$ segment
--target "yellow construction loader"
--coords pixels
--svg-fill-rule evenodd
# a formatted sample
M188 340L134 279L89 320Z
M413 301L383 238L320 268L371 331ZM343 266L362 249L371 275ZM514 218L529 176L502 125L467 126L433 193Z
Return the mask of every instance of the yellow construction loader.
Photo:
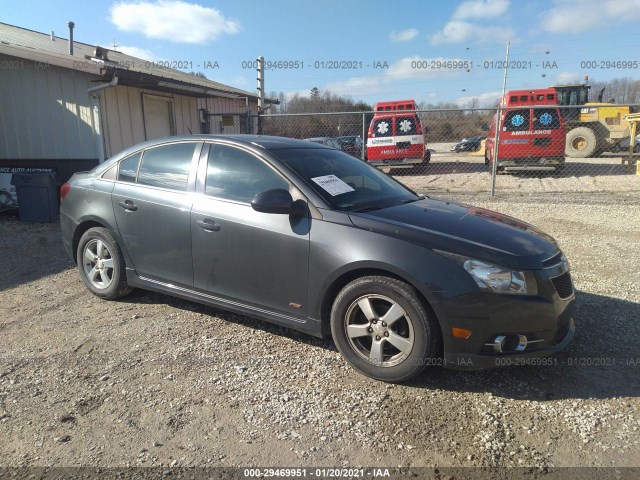
M612 102L603 102L604 87L599 93L597 102L589 102L589 91L592 86L585 84L574 84L570 85L559 85L549 87L557 90L558 105L569 107L573 106L577 108L565 108L563 112L567 126L566 149L566 156L582 158L590 157L602 152L608 151L622 139L629 136L629 122L624 118L631 113L629 106L619 106Z

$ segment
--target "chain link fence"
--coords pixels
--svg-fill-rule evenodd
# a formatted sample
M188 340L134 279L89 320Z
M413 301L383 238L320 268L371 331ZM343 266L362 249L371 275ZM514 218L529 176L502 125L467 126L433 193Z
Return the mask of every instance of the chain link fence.
M640 155L640 141L630 148L633 119L625 118L637 108L629 105L559 107L554 105L493 108L380 112L355 112L264 115L261 119L262 133L308 140L338 148L378 167L420 192L508 193L513 192L640 192L640 177L637 173L637 160Z

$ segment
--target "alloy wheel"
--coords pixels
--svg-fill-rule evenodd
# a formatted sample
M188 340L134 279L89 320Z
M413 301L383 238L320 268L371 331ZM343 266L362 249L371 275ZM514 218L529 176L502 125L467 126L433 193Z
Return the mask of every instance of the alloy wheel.
M83 253L83 268L87 278L92 285L98 289L106 289L111 285L114 275L114 262L111 253L105 243L98 239L92 239L85 245Z
M359 356L373 365L383 367L390 367L398 364L405 360L412 350L414 345L414 332L412 320L406 312L398 303L386 296L374 294L370 294L361 297L352 302L347 310L344 321L346 336L350 345Z

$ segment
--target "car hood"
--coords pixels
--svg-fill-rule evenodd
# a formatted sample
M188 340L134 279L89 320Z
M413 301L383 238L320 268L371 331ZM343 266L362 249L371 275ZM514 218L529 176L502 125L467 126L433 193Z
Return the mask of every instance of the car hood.
M530 269L541 269L543 261L556 254L559 250L556 241L550 236L533 226L515 218L485 209L458 203L426 198L415 202L368 212L349 214L352 222L357 227L384 234L395 236L429 248L471 257L487 261L511 268Z

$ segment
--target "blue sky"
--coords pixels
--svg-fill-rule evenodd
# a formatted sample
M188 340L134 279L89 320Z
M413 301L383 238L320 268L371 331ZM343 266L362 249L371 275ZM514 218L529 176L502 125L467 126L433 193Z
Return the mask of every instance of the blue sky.
M524 1L496 0L432 1L324 0L320 2L285 0L258 1L252 0L143 0L96 0L89 2L23 0L19 2L0 0L0 21L33 30L67 36L67 21L75 21L75 40L110 47L115 42L123 52L148 59L182 63L189 70L202 71L208 78L251 91L255 89L255 70L245 67L259 55L272 62L289 61L290 69L277 68L266 71L266 92L307 93L314 87L368 102L408 98L433 103L444 101L466 105L474 96L483 104L494 103L502 87L504 57L507 41L511 41L512 67L509 71L508 89L530 88L582 80L587 74L592 82L619 77L640 78L640 51L640 37L637 27L640 16L640 0L568 0Z

